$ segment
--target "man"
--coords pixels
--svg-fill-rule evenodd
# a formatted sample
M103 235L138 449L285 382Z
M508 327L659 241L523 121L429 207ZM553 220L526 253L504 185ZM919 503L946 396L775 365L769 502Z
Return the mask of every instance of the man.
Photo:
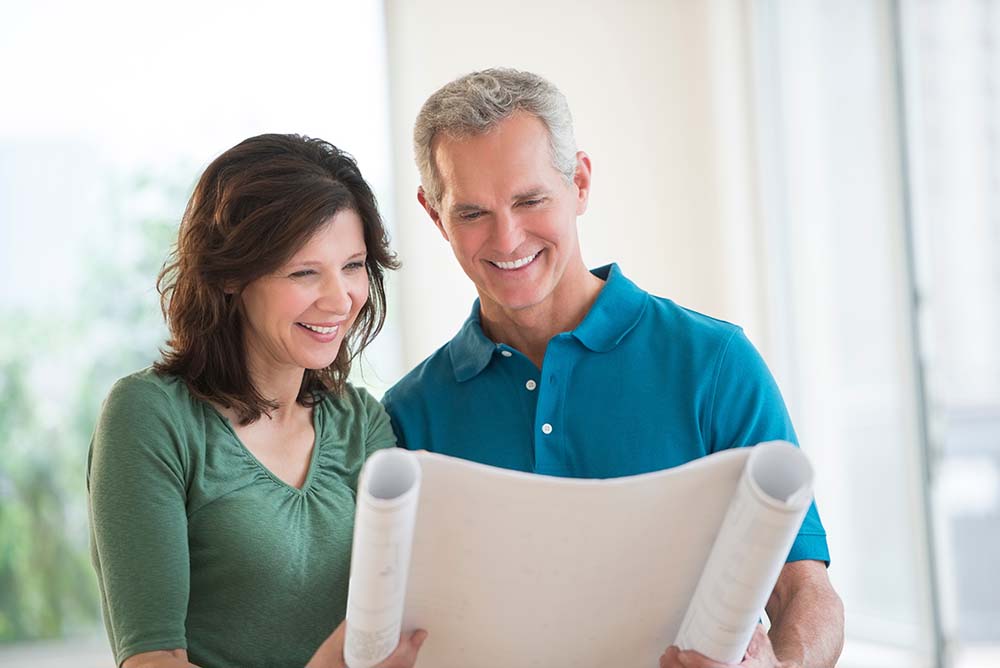
M720 450L776 439L795 441L795 434L777 387L764 362L738 327L694 312L640 290L613 265L589 271L582 260L575 219L586 211L591 182L591 161L576 148L566 99L553 85L536 75L502 68L469 74L441 88L426 101L416 122L413 140L422 183L417 197L479 293L470 316L458 334L386 393L384 400L401 445L413 449L424 449L518 470L571 477L608 478L665 469ZM843 642L843 608L825 573L829 558L823 526L812 506L766 607L772 626L769 637L758 627L743 666L834 666ZM721 666L696 653L667 647L660 666Z

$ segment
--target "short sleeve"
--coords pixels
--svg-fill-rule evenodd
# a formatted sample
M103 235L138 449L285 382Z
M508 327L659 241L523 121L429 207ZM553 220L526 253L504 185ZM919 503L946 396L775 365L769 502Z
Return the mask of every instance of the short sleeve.
M798 440L785 404L777 384L761 356L741 330L737 329L730 338L719 360L714 398L708 430L711 453L728 448L750 446L773 440L784 440L798 445ZM825 532L814 501L808 511L786 561L817 560L829 564L830 558Z
M761 356L741 330L737 329L730 337L719 358L708 428L711 453L730 448L751 445L770 440L784 440L797 444L797 438L778 386Z
M170 402L163 390L148 380L129 376L116 384L104 404L95 429L88 460L87 482L91 528L91 555L98 577L107 629L117 664L138 653L156 650L187 649L185 623L189 591L189 560L186 510L185 441L182 425L173 413Z
M407 448L404 432L402 428L402 424L396 411L396 405L393 401L393 390L391 389L384 394L381 402L390 420L391 427L395 435L398 447Z
M365 446L365 454L366 458L381 448L396 447L397 441L388 413L381 403L365 390L360 389L368 417L367 436Z

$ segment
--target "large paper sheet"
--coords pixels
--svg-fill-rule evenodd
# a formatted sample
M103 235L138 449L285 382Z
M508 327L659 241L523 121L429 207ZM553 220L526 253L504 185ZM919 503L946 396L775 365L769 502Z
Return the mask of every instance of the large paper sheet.
M578 666L652 666L670 643L699 651L718 661L739 662L811 500L812 472L806 457L792 444L775 442L721 452L666 471L615 479L585 480L550 477L504 470L431 453L388 450L375 453L365 465L359 486L345 656L350 668L371 668L391 653L400 630L423 628L430 631L417 664L419 668L486 668Z

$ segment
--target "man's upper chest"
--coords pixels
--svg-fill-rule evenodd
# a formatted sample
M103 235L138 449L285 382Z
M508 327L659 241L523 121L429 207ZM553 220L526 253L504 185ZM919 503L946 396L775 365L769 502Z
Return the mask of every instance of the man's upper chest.
M593 478L615 477L659 470L680 464L708 453L702 437L706 395L699 389L709 371L674 362L654 340L619 346L607 352L593 352L568 333L551 339L541 370L516 350L500 345L490 362L479 374L450 388L451 401L435 404L426 418L431 427L429 447L436 451L493 465L551 475Z

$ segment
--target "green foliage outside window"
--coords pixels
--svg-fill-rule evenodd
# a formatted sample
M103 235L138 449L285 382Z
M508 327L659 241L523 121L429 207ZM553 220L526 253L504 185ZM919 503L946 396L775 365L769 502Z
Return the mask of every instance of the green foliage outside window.
M0 642L59 637L93 629L100 621L97 579L90 562L85 477L88 447L100 405L115 379L153 363L166 337L154 281L173 240L190 185L187 178L147 174L109 184L106 224L92 236L80 255L85 277L78 285L40 285L36 280L29 289L39 290L37 311L0 305L0 452ZM53 313L44 307L46 290L72 290L74 307L68 312Z

